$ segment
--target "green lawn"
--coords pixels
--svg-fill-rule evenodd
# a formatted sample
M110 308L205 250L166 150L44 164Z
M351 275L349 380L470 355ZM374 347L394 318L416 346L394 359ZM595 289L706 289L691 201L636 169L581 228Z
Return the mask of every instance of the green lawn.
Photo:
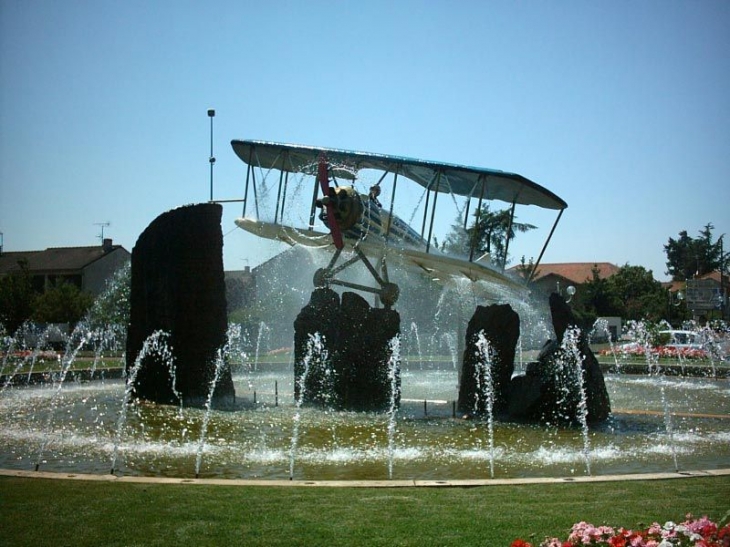
M305 545L309 546L366 545L399 546L507 546L518 537L539 541L545 535L565 536L573 523L583 520L598 524L633 527L669 520L682 521L688 512L720 521L730 508L730 476L662 480L569 484L491 486L462 488L368 488L284 487L140 484L0 477L0 543L5 546L84 545L106 546Z

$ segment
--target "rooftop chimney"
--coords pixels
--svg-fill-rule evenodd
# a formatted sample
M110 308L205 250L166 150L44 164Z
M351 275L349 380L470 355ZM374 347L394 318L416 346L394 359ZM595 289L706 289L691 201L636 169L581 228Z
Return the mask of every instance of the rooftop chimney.
M106 253L111 251L113 246L113 243L111 238L104 238L102 244L103 251Z

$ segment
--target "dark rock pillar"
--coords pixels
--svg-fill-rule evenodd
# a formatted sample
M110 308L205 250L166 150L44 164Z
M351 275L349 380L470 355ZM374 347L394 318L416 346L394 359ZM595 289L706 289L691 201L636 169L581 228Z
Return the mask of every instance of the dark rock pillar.
M338 392L342 409L365 411L383 411L389 409L392 392L388 366L391 355L388 342L400 333L400 318L397 311L378 308L371 308L365 299L356 293L344 292L342 299L342 318L336 363L339 379ZM400 404L400 389L399 364L398 363L396 383L396 404Z
M515 351L520 332L520 323L519 316L508 304L502 305L478 306L467 327L466 342L460 379L458 403L458 412L462 414L485 414L487 402L478 388L479 384L485 385L485 373L479 365L484 358L477 348L479 333L483 333L492 351L489 363L494 395L493 412L495 416L502 414L507 410L509 385L514 369Z
M509 414L511 418L535 422L558 424L576 424L580 422L579 407L581 396L575 359L562 348L566 331L570 328L577 326L577 322L570 308L561 296L555 293L550 296L550 306L553 325L557 339L548 341L541 351L536 362L528 364L526 375L512 379L510 394ZM601 369L589 346L586 335L581 331L577 343L577 349L582 358L581 368L587 406L587 423L597 423L606 420L610 413L610 403Z
M300 312L294 322L295 337L294 352L295 400L299 401L302 389L304 389L303 403L320 406L336 406L336 393L334 388L335 374L333 358L336 348L340 322L340 298L336 292L328 288L317 288L311 293L310 301ZM319 341L320 347L313 345L317 336ZM306 379L302 385L302 378Z
M146 338L156 331L164 331L174 359L176 387L185 405L200 406L206 402L215 373L217 352L226 342L227 318L222 253L223 242L220 226L222 207L217 204L201 204L182 207L163 214L156 218L139 237L132 253L130 322L127 340L127 372L131 370ZM135 389L137 396L160 403L179 403L173 389L168 366L156 354L145 358L136 378ZM212 398L218 407L232 403L236 396L229 368L226 364L222 370Z
M308 362L303 403L357 411L382 411L390 408L392 391L389 370L391 355L389 343L400 331L400 318L397 311L373 308L358 294L350 292L343 293L341 303L337 294L330 289L318 288L313 293L309 304L302 309L295 322L295 396L300 397L301 378L305 371L305 361ZM317 332L327 354L326 359L306 354L308 350L307 342ZM400 395L399 363L395 363L395 402L399 405Z
M587 405L587 423L596 423L606 420L611 413L610 402L603 375L599 364L589 345L586 335L581 329L577 347L583 359L582 365ZM553 293L549 299L553 325L558 341L562 343L566 330L578 325L570 307L560 295Z

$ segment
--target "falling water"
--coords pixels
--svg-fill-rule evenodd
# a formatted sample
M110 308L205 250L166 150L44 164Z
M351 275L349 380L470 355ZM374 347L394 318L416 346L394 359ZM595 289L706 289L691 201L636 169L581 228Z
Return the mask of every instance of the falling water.
M420 338L417 324L413 321L411 324L411 331L414 335L416 342L416 346L419 362L419 369L423 371L423 357Z
M232 324L228 326L226 342L224 346L218 349L216 357L214 376L210 383L209 390L206 400L205 407L205 412L200 434L196 456L195 477L199 477L203 454L205 446L206 437L212 410L212 404L214 393L224 366L235 350L243 355L241 343L242 331L240 324Z
M255 351L253 369L258 371L258 365L260 348L264 333L269 333L270 329L262 320L259 325L259 326Z
M43 330L34 344L33 350L19 361L11 372L7 376L2 388L0 388L0 393L4 392L13 382L14 378L23 367L29 364L28 381L31 380L33 370L38 359L43 353L47 346L48 339L51 334L62 334L56 325L51 325ZM13 348L17 345L16 337L10 341L10 347L4 356L6 360L14 350ZM24 336L23 331L19 336Z
M603 318L599 318L594 322L592 333L605 333L610 347L610 352L614 359L614 362L616 366L616 372L619 373L621 372L621 365L616 351L614 345L612 335L610 331L608 321Z
M458 354L455 337L454 333L447 332L443 334L443 338L445 339L450 355L453 368L455 371L458 367Z
M55 412L64 382L67 374L78 353L88 341L90 336L88 332L84 332L84 327L80 324L71 335L64 355L62 359L62 368L57 388L52 398L46 422L45 429L46 433L41 444L35 466L35 470L38 470L42 461L42 457L51 436L50 434ZM72 342L77 336L80 340L76 346L72 346Z
M289 474L290 480L293 480L294 470L294 466L299 438L299 430L301 419L301 407L305 397L306 383L307 377L312 359L317 356L318 361L323 362L327 360L322 338L319 332L310 335L307 342L306 351L303 360L303 374L298 378L299 395L296 401L296 411L293 420L293 427L290 451L290 470Z
M395 438L397 430L397 417L399 388L398 385L398 372L400 360L400 338L398 335L390 340L389 345L388 376L390 383L390 401L388 413L388 424L387 428L388 446L388 475L389 479L393 479L393 464L395 448Z
M670 408L665 392L663 383L660 387L661 399L664 411L664 423L666 432L669 440L674 466L676 472L680 471L679 470L676 450L674 438L672 418Z
M0 367L0 378L5 372L6 366L7 366L11 356L15 354L19 349L19 343L24 341L29 332L30 325L27 321L17 329L14 336L4 336L3 339L4 344L2 363ZM23 349L25 344L20 344ZM0 323L0 329L2 326Z
M90 378L92 380L99 364L103 362L103 359L105 350L116 350L119 345L117 340L118 332L116 328L100 328L93 331L92 336L92 340L94 347L94 359L90 368Z
M111 461L111 475L115 472L119 446L121 441L122 434L126 423L127 412L127 408L134 390L137 376L143 364L145 357L156 353L167 365L171 372L172 386L173 391L178 398L181 398L175 388L174 365L174 358L170 349L166 341L167 333L160 331L155 331L145 340L139 353L127 377L121 409L117 420L115 437Z
M722 351L719 345L716 334L710 326L706 325L699 330L701 344L710 362L712 374L713 378L717 376L716 364L715 363L716 359L722 359Z
M673 460L675 471L678 471L678 463L675 443L674 439L673 426L669 401L666 396L663 378L658 378L661 374L661 370L659 366L659 355L652 351L651 342L651 336L645 323L641 322L636 322L631 325L631 331L635 339L642 345L647 365L647 373L652 376L658 379L660 383L660 394L663 411L665 431L667 435Z
M581 427L583 442L583 454L586 465L587 474L591 476L590 441L587 419L588 412L587 403L587 395L585 385L585 373L583 369L583 356L580 351L578 346L580 335L580 329L576 327L565 330L561 347L563 359L574 366L575 376L579 396L577 412L577 416Z
M494 398L494 390L492 374L493 351L485 335L484 331L479 331L476 343L476 354L477 358L475 370L476 385L477 385L474 411L476 415L479 410L479 400L480 396L484 400L487 419L490 469L490 478L494 478L494 418L493 414Z
M216 386L219 380L221 371L225 363L229 345L223 347L218 349L216 357L214 376L210 383L207 397L205 405L205 412L201 429L196 456L195 473L195 478L199 477L208 426L210 418L213 397Z

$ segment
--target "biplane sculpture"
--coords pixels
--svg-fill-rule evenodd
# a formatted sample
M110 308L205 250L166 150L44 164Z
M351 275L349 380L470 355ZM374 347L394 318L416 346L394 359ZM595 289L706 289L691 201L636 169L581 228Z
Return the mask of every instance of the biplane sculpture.
M314 278L315 286L337 285L377 294L385 307L391 307L398 299L399 287L389 281L387 263L394 262L417 268L440 279L454 277L488 281L517 288L524 288L526 282L504 272L505 263L495 268L488 256L477 256L473 244L468 257L457 257L444 253L432 244L437 199L440 194L451 194L453 199L465 199L463 218L465 229L471 203L477 201L477 216L485 200L499 200L511 206L510 225L517 205L533 205L559 212L528 279L533 275L567 204L552 192L520 175L494 170L380 154L251 140L233 140L231 144L236 154L247 166L243 214L236 222L237 226L257 236L296 245L333 249L328 266L317 271ZM394 213L398 182L405 179L422 187L425 197L420 233ZM278 172L278 184L268 182L266 193L276 192L275 210L271 219L259 219L259 203L263 198L262 185L272 171ZM338 279L338 273L360 261L371 274L375 287ZM301 188L296 196L289 195L291 173L313 178L312 200L302 196ZM300 216L300 225L295 226L284 214L294 201L301 206L302 201L307 201L309 218ZM355 189L363 170L381 172L379 179L367 189ZM393 177L388 206L381 205L380 194L386 177ZM338 264L343 251L352 251L352 256Z

